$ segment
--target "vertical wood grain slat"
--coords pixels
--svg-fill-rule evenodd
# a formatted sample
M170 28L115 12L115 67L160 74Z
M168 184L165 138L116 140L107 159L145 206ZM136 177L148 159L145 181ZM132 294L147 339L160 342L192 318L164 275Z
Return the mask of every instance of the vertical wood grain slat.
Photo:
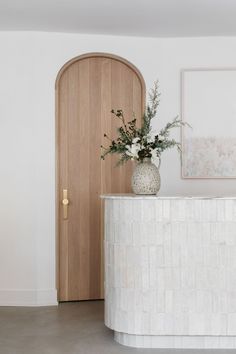
M123 87L121 79L121 66L119 62L117 61L112 61L112 84L111 82L112 88L112 106L113 110L122 109L122 107L121 92ZM116 165L118 161L118 156L114 155L113 157L112 155L112 168L114 168L116 173L112 173L112 178L111 187L113 192L116 193L120 193L121 191L121 174L122 166L116 166ZM120 125L120 120L113 116L112 125L111 135L111 139L116 139L117 135L117 129Z
M123 106L126 123L134 118L133 117L133 113L134 109L133 104L133 71L127 66L123 68L121 66L121 80L124 84L123 83L123 88L121 92L121 99ZM132 163L129 161L123 168L121 174L121 190L123 190L127 193L128 193L132 192L131 185L132 167Z
M112 108L111 99L112 92L111 88L112 60L109 58L103 58L102 62L101 73L101 136L103 141L103 136L105 132L111 137L112 118L111 109ZM106 161L101 160L101 194L111 193L112 189L111 186L112 168L112 164L111 155L106 156ZM101 225L100 242L101 248L100 281L100 297L103 298L104 296L104 202L105 201L101 200L101 207L100 211Z
M67 163L68 159L68 119L59 119L59 129L58 133L59 141L58 148L59 146L59 157L60 161L59 168L59 177L58 175L59 183L58 197L59 207L59 271L59 282L60 286L59 291L59 298L63 300L68 298L68 289L69 285L68 272L69 263L68 236L68 221L63 220L61 200L62 200L62 190L67 188L68 184L68 167ZM59 94L62 99L59 102L59 111L61 117L66 117L68 114L68 105L67 101L68 85L68 76L66 72L65 72L61 79L61 83L60 90Z
M88 298L90 283L90 275L91 271L90 266L90 224L89 220L90 212L90 200L89 202L90 188L89 182L90 176L90 151L88 147L91 142L89 132L91 128L90 109L89 110L90 102L90 98L88 94L90 87L90 83L89 60L81 60L79 64L79 71L80 79L79 84L78 99L80 103L79 107L79 111L77 114L77 118L80 126L79 135L77 138L78 152L79 158L78 160L79 172L76 183L77 185L77 196L79 203L79 209L77 212L76 221L79 225L79 233L77 237L80 239L80 250L77 249L79 261L79 269L75 272L78 276L77 281L79 284L79 292L74 295L78 298L79 293L79 299L86 299Z
M101 250L100 238L101 220L100 209L101 203L100 199L101 183L101 167L100 154L101 136L100 137L101 128L101 58L91 58L90 61L90 116L91 128L89 133L91 141L88 147L90 150L90 220L90 265L91 269L90 278L90 296L95 299L100 297L100 264L101 258L100 254Z

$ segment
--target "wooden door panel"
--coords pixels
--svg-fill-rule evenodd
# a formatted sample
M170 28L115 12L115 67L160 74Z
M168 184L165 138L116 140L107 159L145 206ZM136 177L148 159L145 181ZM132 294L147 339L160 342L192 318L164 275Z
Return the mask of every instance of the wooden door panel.
M144 106L145 86L140 73L131 64L120 58L102 54L94 54L79 57L68 63L59 73L56 87L57 99L58 173L58 201L59 267L58 271L59 285L59 301L99 299L103 296L103 254L102 250L103 222L103 207L99 196L103 193L123 193L131 191L130 181L132 170L132 162L116 168L117 156L108 156L104 162L100 158L101 153L100 146L105 143L103 135L105 131L111 138L116 138L119 121L110 114L111 109L123 109L127 119L131 118L134 111L140 122ZM69 198L68 219L63 219L62 194L62 189L67 189Z

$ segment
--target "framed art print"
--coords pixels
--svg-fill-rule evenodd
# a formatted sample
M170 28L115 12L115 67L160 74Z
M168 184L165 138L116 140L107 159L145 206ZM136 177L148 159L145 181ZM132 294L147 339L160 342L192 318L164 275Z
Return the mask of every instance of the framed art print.
M236 178L236 68L234 69L190 69L182 70L181 75L181 110L182 120L190 125L191 129L187 126L182 127L182 178Z

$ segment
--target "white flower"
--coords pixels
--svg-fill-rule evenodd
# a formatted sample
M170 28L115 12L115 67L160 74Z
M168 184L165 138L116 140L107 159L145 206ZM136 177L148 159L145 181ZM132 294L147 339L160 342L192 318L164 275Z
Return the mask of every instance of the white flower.
M152 136L148 135L147 138L147 142L150 143L154 143L155 139L155 136Z
M132 144L130 147L130 145L126 145L126 147L127 151L125 152L126 154L127 155L133 158L138 158L138 153L141 149L141 148L140 144L134 143L136 144Z
M141 139L138 137L132 139L132 144L135 144Z
M158 157L157 156L157 151L159 151L155 148L156 149L152 149L151 152L152 158Z
M162 141L166 138L164 137L160 135L159 134L158 139L160 141Z

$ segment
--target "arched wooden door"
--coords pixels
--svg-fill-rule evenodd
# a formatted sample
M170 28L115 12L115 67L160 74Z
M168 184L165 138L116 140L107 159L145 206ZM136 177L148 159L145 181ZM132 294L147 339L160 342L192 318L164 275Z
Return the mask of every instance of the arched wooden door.
M103 226L103 213L100 195L104 193L125 193L131 191L130 180L132 169L132 163L119 167L115 167L116 157L109 157L104 161L100 160L101 151L100 146L105 143L103 135L105 131L110 137L116 137L117 122L111 114L111 109L123 109L127 120L131 119L134 111L139 123L144 109L145 91L145 85L141 74L134 66L127 61L119 57L103 53L93 53L80 56L67 63L59 72L56 83L57 131L57 197L58 225L58 279L59 301L64 301L98 299L103 297L103 275L102 248ZM70 201L66 206L66 199ZM61 204L64 198L65 205Z

